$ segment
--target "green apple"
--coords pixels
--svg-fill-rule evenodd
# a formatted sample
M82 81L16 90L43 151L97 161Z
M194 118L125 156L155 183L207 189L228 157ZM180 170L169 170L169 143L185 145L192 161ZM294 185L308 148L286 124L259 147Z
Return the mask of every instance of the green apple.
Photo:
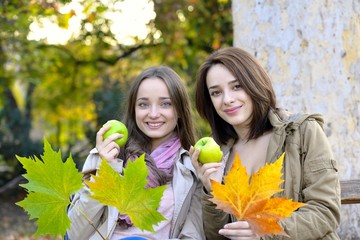
M105 139L111 135L115 133L123 134L123 137L115 140L115 141L119 146L120 147L124 146L128 138L128 131L126 126L121 121L115 120L109 120L102 126L111 126L109 130L104 133L103 138Z
M194 147L196 149L200 149L200 153L198 159L199 162L203 163L220 162L223 154L219 146L212 137L203 137L197 141Z

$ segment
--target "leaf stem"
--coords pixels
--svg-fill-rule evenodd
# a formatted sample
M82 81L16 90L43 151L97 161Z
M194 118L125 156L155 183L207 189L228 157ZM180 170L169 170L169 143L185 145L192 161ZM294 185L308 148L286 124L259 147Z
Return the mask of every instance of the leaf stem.
M71 202L70 201L70 205L72 205L89 223L100 236L103 240L107 240L109 238L105 238L100 232L89 217L79 208Z

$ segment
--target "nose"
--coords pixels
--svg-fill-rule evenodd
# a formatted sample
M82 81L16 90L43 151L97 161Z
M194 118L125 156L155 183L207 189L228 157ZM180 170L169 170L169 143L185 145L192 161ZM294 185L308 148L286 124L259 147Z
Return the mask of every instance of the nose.
M234 97L233 97L231 92L229 91L224 91L223 98L224 105L225 103L226 105L234 102Z
M150 109L149 110L148 116L151 118L157 118L160 114L157 106L156 105L152 105Z

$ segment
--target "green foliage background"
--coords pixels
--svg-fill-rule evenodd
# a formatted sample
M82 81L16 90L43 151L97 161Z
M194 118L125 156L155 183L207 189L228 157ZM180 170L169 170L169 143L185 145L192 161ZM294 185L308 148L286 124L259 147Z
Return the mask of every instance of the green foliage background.
M121 119L123 106L128 87L139 72L148 66L163 64L168 65L176 70L185 81L191 98L193 98L194 80L198 66L210 52L217 48L232 45L233 38L231 4L230 0L181 0L177 1L167 0L153 0L156 17L147 24L152 29L145 40L135 39L135 45L111 44L117 40L109 27L110 22L103 18L108 6L102 5L101 1L83 0L84 13L87 17L81 22L81 34L64 45L52 45L42 41L28 40L29 27L34 19L47 16L54 18L61 27L66 28L72 13L63 14L59 12L59 7L71 1L68 0L46 0L38 1L4 0L0 4L0 187L15 177L21 174L23 170L14 155L26 157L33 155L40 155L42 151L42 140L45 136L55 148L61 148L65 156L71 152L74 160L80 168L89 151L94 145L96 130L109 119ZM209 134L209 128L194 111L199 137ZM85 28L85 24L92 24L92 29ZM154 37L160 33L160 37Z

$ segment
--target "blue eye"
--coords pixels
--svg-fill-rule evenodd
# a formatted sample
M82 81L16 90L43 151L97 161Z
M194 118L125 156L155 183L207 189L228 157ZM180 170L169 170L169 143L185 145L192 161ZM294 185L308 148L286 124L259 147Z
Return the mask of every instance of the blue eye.
M144 108L148 106L148 104L144 103L140 103L137 105L141 108Z
M167 107L172 106L172 103L170 102L164 102L163 101L162 106Z

